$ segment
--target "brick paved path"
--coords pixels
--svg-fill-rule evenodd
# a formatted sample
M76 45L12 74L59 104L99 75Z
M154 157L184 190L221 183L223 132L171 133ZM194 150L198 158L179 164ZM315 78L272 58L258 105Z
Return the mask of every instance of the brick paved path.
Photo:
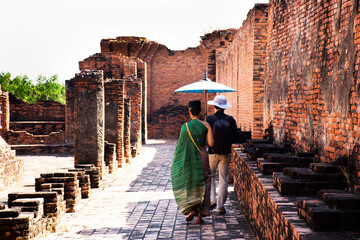
M107 175L103 181L101 189L94 189L92 196L88 199L82 199L78 205L76 213L66 213L62 219L60 229L55 233L48 234L39 239L171 239L256 239L243 214L234 193L230 187L229 200L226 205L227 215L219 215L215 212L209 217L204 218L205 224L199 225L195 223L195 219L191 222L187 223L184 216L178 210L172 193L170 171L172 159L176 144L176 140L150 140L150 144L144 145L140 155L129 164L115 173Z

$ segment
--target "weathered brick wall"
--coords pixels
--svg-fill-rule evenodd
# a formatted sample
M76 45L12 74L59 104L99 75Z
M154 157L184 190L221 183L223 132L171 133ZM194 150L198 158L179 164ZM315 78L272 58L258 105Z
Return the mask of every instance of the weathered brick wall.
M218 55L216 63L216 75L217 81L238 90L236 93L222 93L225 95L233 108L225 111L234 117L239 127L244 131L251 131L253 139L262 138L263 134L263 107L264 85L264 78L266 58L267 22L267 14L268 8L267 4L256 4L254 8L249 11L247 18L235 36L233 43L224 51L218 51Z
M203 94L189 93L174 93L174 90L184 85L198 81L203 78L206 67L206 60L201 52L198 48L194 49L188 49L184 51L179 51L169 52L167 48L162 46L156 53L152 59L151 78L151 82L148 87L148 104L149 136L152 138L166 138L177 137L180 131L181 125L188 120L188 111L187 106L189 101L194 100L200 100L204 103L204 98Z
M330 161L341 155L353 155L353 165L356 189L360 189L360 157L358 149L360 135L359 104L359 76L360 18L358 1L347 0L301 1L290 1L270 0L268 31L269 35L267 49L268 56L266 73L264 110L266 126L273 125L275 132L275 141L290 141L293 147L301 151L312 151L318 153L322 161Z
M51 133L60 132L64 132L65 130L65 122L61 121L38 121L34 122L30 121L20 121L18 122L10 122L10 129L14 131L25 131L32 134L37 135L48 135Z
M9 103L7 109L5 105L3 110L8 113L3 116L5 120L4 124L7 125L6 130L3 135L8 144L13 145L47 144L54 144L65 143L65 105L54 101L40 101L35 104L31 104L27 103L13 95L9 93Z
M47 135L35 135L25 131L18 131L8 130L6 134L6 140L9 145L22 145L43 144L56 144L65 143L65 133L63 132L54 132Z
M22 160L15 157L15 151L11 150L10 146L6 143L2 137L0 137L0 191L4 190L7 187L11 185L20 181L22 177L24 169L23 168L23 164Z
M200 100L204 103L204 98L203 94L197 94L181 93L175 94L174 90L184 85L198 81L203 78L205 70L208 70L208 77L215 81L216 58L215 53L216 49L223 49L230 45L233 40L235 29L228 30L216 31L203 36L199 46L195 48L191 48L181 51L172 51L165 46L155 42L139 37L118 37L115 39L103 39L101 42L101 52L102 56L112 56L121 55L129 57L141 59L147 63L146 70L143 71L146 76L147 91L146 92L147 106L146 110L147 114L148 124L147 130L150 138L169 138L178 136L182 123L188 120L188 116L187 105L190 100Z
M9 93L10 109L10 121L65 121L65 105L54 101L41 100L34 104L27 103L13 95Z

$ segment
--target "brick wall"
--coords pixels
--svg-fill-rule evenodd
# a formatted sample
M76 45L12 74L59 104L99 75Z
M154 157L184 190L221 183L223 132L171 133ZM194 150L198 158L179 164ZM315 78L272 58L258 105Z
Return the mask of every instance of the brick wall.
M15 151L11 150L10 146L6 143L2 137L0 137L0 191L4 190L6 187L10 186L15 183L19 182L21 179L23 174L24 168L22 160L15 157Z
M266 58L267 20L268 5L264 4L256 4L254 8L249 11L247 18L236 34L233 43L224 51L217 51L218 55L216 63L216 77L217 81L238 90L236 93L222 93L225 95L233 108L225 111L234 117L238 126L244 131L251 131L253 139L262 138L263 134L263 107L264 85L264 78Z
M43 100L39 101L35 104L27 103L13 95L9 93L10 111L10 121L65 121L65 105L54 101Z
M147 89L146 93L147 105L146 111L142 111L147 114L148 123L147 130L150 138L176 138L179 133L181 125L188 120L188 116L187 105L190 100L200 100L204 103L204 98L203 94L174 93L174 90L184 85L198 81L203 78L205 70L208 70L208 77L215 81L216 58L215 53L217 49L224 49L230 45L233 40L235 29L228 29L207 34L203 36L199 46L195 48L191 48L181 51L172 51L163 45L141 37L118 37L115 39L103 39L101 42L101 54L95 56L110 56L125 56L142 60L147 64L145 69L137 72L139 78L139 73L143 72L147 76L141 79L146 79ZM83 70L83 65L80 65Z
M354 181L357 189L360 190L360 157L359 153L360 121L358 114L359 110L359 76L360 18L358 1L343 0L309 1L287 1L271 0L270 4L268 29L269 35L267 49L267 65L265 87L264 115L266 126L273 125L276 141L290 141L293 147L301 151L312 151L318 153L322 161L328 162L341 155L354 156L352 161Z

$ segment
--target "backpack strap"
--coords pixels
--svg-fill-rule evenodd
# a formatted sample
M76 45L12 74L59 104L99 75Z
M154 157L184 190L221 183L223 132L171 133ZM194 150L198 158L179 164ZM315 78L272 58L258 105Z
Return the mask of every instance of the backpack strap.
M186 127L189 135L193 143L201 155L203 155L203 156L208 158L208 155L200 150L196 143L195 142L192 136L188 127L188 123L186 123Z

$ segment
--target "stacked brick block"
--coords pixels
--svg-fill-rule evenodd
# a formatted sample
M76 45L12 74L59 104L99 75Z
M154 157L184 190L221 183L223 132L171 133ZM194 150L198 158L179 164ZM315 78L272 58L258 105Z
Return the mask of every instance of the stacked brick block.
M231 45L224 51L218 51L216 66L216 80L237 90L237 93L224 93L233 108L225 111L234 117L242 131L251 131L253 139L257 139L262 138L264 130L263 125L263 107L264 87L265 73L267 29L267 22L268 6L264 4L256 4L254 8L250 10L247 17L242 26L237 32Z
M100 180L102 179L101 175L100 168L95 166L94 164L75 164L75 169L82 171L84 171L86 175L89 175L90 179L90 187L93 188L99 188L101 183Z
M320 199L302 200L297 201L299 215L314 229L317 231L359 231L360 213L360 196L343 190L326 189L320 191L318 195Z
M91 193L91 188L90 173L88 172L85 171L87 170L80 168L73 168L75 169L70 169L67 171L71 172L75 172L77 173L77 177L80 189L81 189L81 198L83 198L85 199L90 197Z
M359 5L357 1L343 0L345 1L329 0L319 2L315 1L286 1L272 0L270 3L268 28L269 36L267 44L267 56L264 116L266 127L273 124L276 141L290 141L293 147L303 151L312 151L317 153L323 162L329 162L342 155L351 157L353 183L358 191L360 187L360 163L358 146L360 125L358 116L359 108L358 102L359 98L359 57L360 35L359 31L360 21Z
M15 205L20 205L24 206L28 205L36 200L42 199L39 201L43 203L43 212L45 220L46 226L46 230L51 231L55 231L59 223L60 219L66 211L66 202L63 195L61 195L56 192L38 192L34 193L12 193L8 194L8 206L11 210ZM36 207L32 209L36 211ZM16 218L12 219L16 222ZM22 200L22 204L19 204L21 201ZM27 210L30 211L29 207Z
M68 172L66 173L51 173L41 174L40 177L35 179L35 190L40 192L47 191L49 192L56 191L57 188L63 188L63 195L66 202L66 212L75 212L75 208L77 204L81 198L81 191L79 187L78 177L76 172Z
M235 154L233 167L234 189L237 195L242 208L259 239L287 239L291 240L310 239L350 239L355 238L359 233L347 232L332 232L335 231L354 230L358 231L359 210L358 210L359 196L348 192L336 190L321 190L319 193L320 198L325 199L322 193L336 193L331 197L329 196L327 202L332 203L328 206L320 200L314 200L313 196L297 195L285 196L279 193L273 186L273 176L261 173L257 166L257 162L248 158L247 153L242 152L240 148L235 150ZM324 166L319 163L313 164L317 166L317 171L323 171ZM287 188L293 190L299 189L296 184ZM297 172L298 176L307 174ZM319 231L328 231L326 232L317 232ZM339 209L340 205L343 210ZM303 219L299 218L299 214Z
M0 210L0 238L10 240L19 240L34 239L38 234L43 232L46 227L46 223L43 218L39 217L35 217L34 213L21 212L21 208L14 208L8 209Z
M8 208L4 205L0 205L0 239L32 239L36 237L41 233L48 231L56 231L58 225L61 218L65 212L75 212L76 206L81 198L89 198L91 188L99 188L100 184L100 169L91 164L77 164L74 169L69 169L68 172L48 173L41 174L40 177L35 179L35 189L37 192L12 193L8 194ZM115 160L115 155L113 151L113 157Z

